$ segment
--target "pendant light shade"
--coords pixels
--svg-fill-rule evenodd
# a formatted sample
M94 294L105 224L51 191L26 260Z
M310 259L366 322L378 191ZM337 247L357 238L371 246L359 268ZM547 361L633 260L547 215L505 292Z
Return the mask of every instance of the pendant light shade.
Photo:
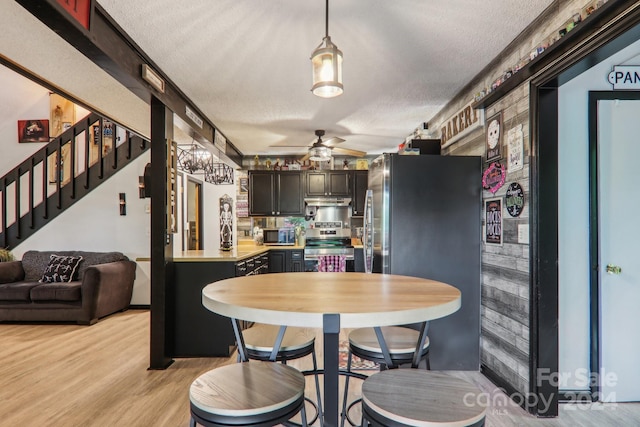
M326 0L326 5L325 36L320 45L316 48L311 57L312 65L313 79L312 94L325 98L329 98L341 95L343 93L342 72L342 64L343 58L342 53L332 41L328 33L328 0Z

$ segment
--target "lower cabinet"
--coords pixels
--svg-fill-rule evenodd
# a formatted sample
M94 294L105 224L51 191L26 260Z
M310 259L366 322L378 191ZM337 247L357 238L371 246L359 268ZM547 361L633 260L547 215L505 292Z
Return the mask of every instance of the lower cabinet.
M168 344L173 350L171 357L229 357L235 348L235 339L230 319L212 312L202 305L202 290L207 284L236 276L236 262L174 262L173 313L173 333ZM241 271L243 266L238 266Z
M294 272L304 272L304 257L303 250L293 249L287 250L269 250L269 273Z
M168 339L168 344L172 351L171 357L229 357L235 349L235 338L230 318L211 312L202 305L202 290L207 284L221 280L234 277L267 273L269 261L266 253L236 262L174 262L174 285L172 292L173 310L173 330Z
M354 271L357 272L365 272L364 259L364 252L362 248L355 248L354 251Z

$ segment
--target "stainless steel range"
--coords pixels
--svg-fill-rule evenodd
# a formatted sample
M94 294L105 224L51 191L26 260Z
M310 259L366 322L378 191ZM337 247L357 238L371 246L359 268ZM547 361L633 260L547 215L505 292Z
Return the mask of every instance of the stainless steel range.
M354 260L354 248L351 243L351 233L349 228L343 228L343 221L316 221L311 228L307 230L304 254L305 261L310 260L318 260L321 256L332 255L344 255L347 260Z

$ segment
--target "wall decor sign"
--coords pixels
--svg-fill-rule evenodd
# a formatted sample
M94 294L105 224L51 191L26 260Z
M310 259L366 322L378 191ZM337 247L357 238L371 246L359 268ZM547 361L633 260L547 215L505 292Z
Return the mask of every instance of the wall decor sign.
M192 122L202 129L204 124L204 123L203 119L199 116L190 108L186 105L185 106L185 113L188 118L192 120Z
M484 125L484 109L474 109L473 106L476 100L472 100L447 120L443 124L441 128L441 147L444 148Z
M524 137L521 124L507 131L507 171L512 172L523 169L524 159Z
M609 82L613 87L614 90L627 90L631 89L638 90L640 89L640 66L636 65L618 65L613 67L613 70L608 74L607 78Z
M484 189L488 189L492 193L494 194L504 185L506 177L506 171L503 165L497 162L494 162L487 168L483 174L482 184Z
M92 4L92 0L57 0L57 3L77 21L83 27L88 30L90 29L90 24L91 12L93 8Z
M485 161L488 162L501 158L502 132L502 111L487 120L486 133L485 137L486 143L486 157Z
M34 142L50 142L49 133L49 120L45 119L32 119L30 120L18 120L18 137L19 143Z
M497 198L493 199L485 199L485 244L502 245L503 241L502 236L503 223L502 212L502 198Z
M247 196L243 195L242 196L238 196L236 203L236 215L238 218L242 218L249 217L248 210L248 201Z
M510 216L514 217L518 217L522 213L524 205L524 192L522 186L516 182L512 182L508 187L506 192L505 201L505 205L506 209Z
M225 137L216 129L214 135L214 146L224 153L226 152L226 143L227 141Z
M248 177L242 177L240 178L239 179L239 191L241 194L245 194L248 193L249 184L248 181Z
M220 249L225 250L231 250L233 245L233 199L229 196L225 194L219 199L220 207Z

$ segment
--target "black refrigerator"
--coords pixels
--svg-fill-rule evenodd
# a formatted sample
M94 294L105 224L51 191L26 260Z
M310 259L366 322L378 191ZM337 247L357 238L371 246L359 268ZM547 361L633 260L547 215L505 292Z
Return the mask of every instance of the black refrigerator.
M479 370L480 364L481 202L481 157L472 156L404 155L384 154L373 161L369 168L368 187L364 223L365 227L364 240L366 269L375 273L397 274L432 279L453 285L461 291L462 297L461 307L456 313L430 322L429 329L431 370Z

